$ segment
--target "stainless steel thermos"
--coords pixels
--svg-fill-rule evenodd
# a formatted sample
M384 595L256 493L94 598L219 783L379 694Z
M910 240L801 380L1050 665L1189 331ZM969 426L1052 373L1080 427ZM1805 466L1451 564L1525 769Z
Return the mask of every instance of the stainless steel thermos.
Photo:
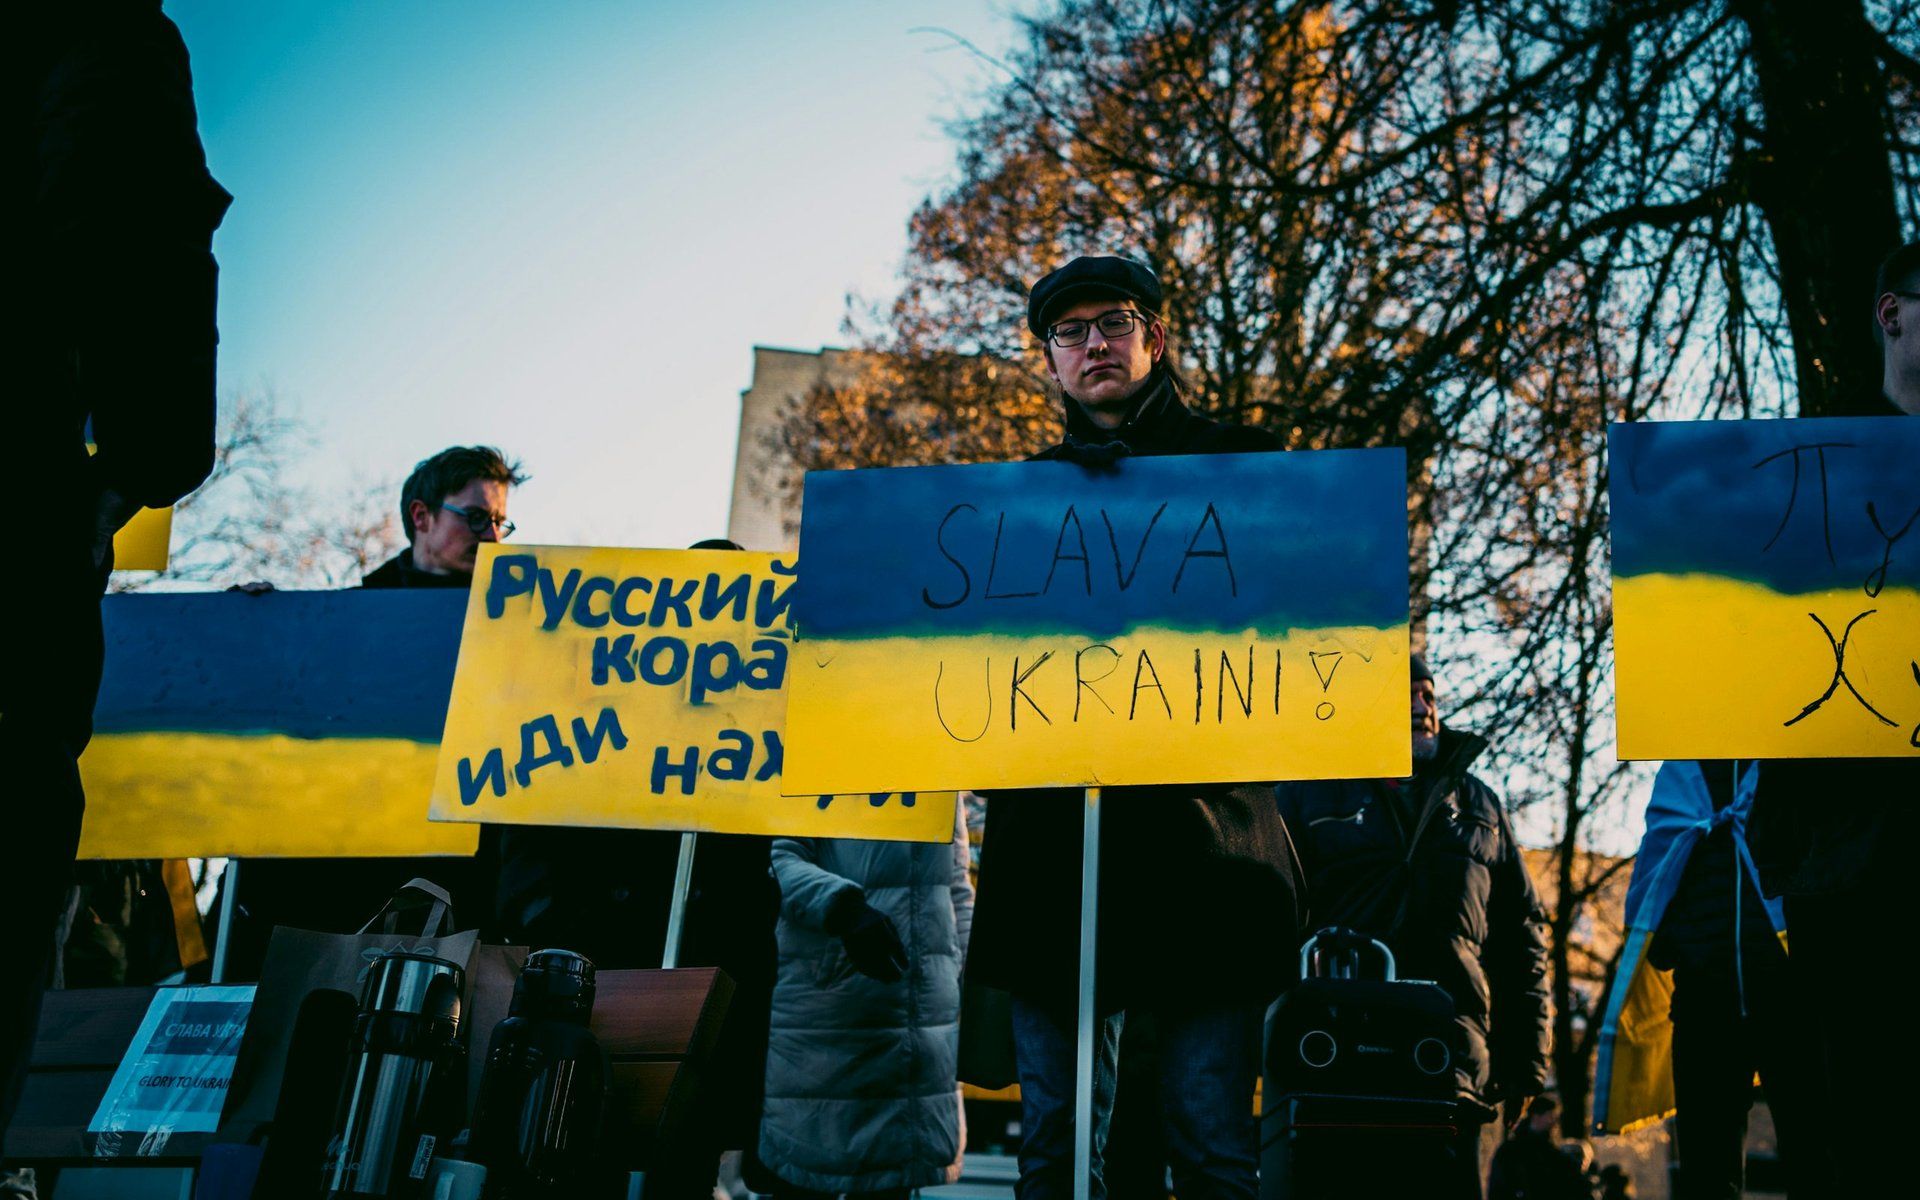
M426 954L395 949L372 961L366 976L348 1067L328 1147L325 1180L328 1200L355 1198L402 1200L425 1196L433 1158L459 1133L463 1123L464 1075L459 1038L464 971L455 963Z

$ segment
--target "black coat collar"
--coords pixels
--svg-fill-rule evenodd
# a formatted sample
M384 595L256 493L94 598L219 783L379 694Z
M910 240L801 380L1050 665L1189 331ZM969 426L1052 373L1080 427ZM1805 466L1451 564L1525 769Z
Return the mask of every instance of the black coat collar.
M1160 453L1181 448L1181 435L1192 414L1185 404L1171 378L1157 367L1142 388L1131 416L1117 428L1106 429L1096 423L1077 400L1065 396L1065 421L1068 438L1082 442L1100 444L1117 441L1123 442L1135 453Z

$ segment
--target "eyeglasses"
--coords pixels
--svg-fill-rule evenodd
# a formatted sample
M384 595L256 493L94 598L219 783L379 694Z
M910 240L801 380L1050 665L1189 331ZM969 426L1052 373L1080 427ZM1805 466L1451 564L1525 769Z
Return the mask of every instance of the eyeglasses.
M1136 322L1144 326L1150 319L1148 315L1134 310L1110 310L1090 320L1069 320L1056 323L1048 329L1046 336L1055 346L1068 347L1080 345L1088 339L1091 330L1096 326L1106 340L1116 340L1132 334Z
M487 511L465 507L448 502L444 502L439 506L444 510L462 518L471 532L481 534L492 528L497 529L499 537L503 540L511 537L516 527L514 523L504 517L498 517Z

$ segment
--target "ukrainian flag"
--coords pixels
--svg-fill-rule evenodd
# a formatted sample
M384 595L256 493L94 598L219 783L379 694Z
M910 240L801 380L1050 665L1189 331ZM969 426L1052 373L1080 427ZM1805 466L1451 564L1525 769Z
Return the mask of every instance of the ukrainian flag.
M1696 761L1667 762L1657 774L1646 817L1646 832L1635 861L1626 901L1628 934L1604 1008L1595 1073L1593 1124L1596 1134L1622 1134L1666 1118L1675 1111L1672 1069L1672 972L1655 968L1645 957L1696 846L1716 827L1731 826L1743 881L1759 893L1759 878L1744 835L1759 775L1759 764L1749 762L1737 781L1733 802L1716 813L1703 775ZM1786 931L1781 900L1764 901L1774 931L1785 941ZM1738 923L1743 906L1737 904L1734 922L1727 931L1727 953L1731 961L1741 943Z
M1920 756L1920 512L1920 421L1908 417L1617 424L1610 429L1613 574L1619 752L1630 759Z
M801 792L1234 781L1405 775L1410 764L1407 724L1408 578L1404 454L1395 450L1125 458L1103 470L1062 462L815 472L806 477L795 610L797 630L786 783Z
M477 827L429 823L427 812L467 599L464 591L359 591L132 595L109 597L102 606L108 652L92 741L80 763L88 799L81 849L84 858L472 855L477 844Z

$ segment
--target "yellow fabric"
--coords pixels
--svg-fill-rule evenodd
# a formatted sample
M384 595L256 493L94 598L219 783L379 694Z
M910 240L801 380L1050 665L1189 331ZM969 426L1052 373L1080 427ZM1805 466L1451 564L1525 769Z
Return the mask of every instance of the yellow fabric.
M1676 1111L1672 1067L1673 1026L1669 1015L1674 986L1671 972L1657 969L1641 956L1621 1010L1614 1045L1606 1134L1624 1134L1665 1119ZM1778 933L1783 949L1787 947L1787 933Z
M233 857L382 857L427 855L472 856L478 845L478 827L429 822L427 811L438 747L401 739L367 738L302 739L280 735L146 732L97 734L79 762L88 800L78 858L91 859Z
M1642 956L1633 975L1620 1014L1615 1040L1608 1110L1608 1133L1625 1133L1665 1118L1674 1111L1672 1068L1672 1027L1670 1007L1673 990L1672 972L1655 969Z
M172 908L177 948L181 967L186 970L209 959L209 954L204 939L191 870L184 859L167 859L162 862L162 878Z

